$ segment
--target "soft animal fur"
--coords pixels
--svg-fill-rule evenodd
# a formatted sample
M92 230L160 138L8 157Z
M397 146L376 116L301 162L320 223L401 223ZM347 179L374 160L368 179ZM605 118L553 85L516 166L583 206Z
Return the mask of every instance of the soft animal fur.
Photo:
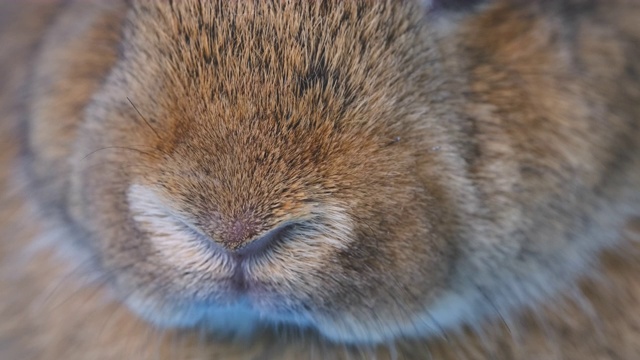
M351 1L81 1L4 3L0 7L0 176L2 195L0 210L0 359L187 359L304 358L633 359L640 358L640 265L633 242L639 227L631 222L640 212L640 2L635 0Z

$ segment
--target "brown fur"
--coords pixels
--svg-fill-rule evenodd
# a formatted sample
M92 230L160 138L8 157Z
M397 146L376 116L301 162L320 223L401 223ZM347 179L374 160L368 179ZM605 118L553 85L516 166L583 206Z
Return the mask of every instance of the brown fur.
M66 4L2 4L0 8L1 141L0 266L0 359L302 358L323 357L522 359L636 359L640 354L640 286L633 228L625 234L626 221L640 212L640 3L632 0L493 1L468 9L462 0L454 11L440 6L431 12L411 2L278 3L256 2L220 2L203 5L187 0L171 2L143 1L128 3L79 1ZM186 300L228 304L240 293L267 315L294 312L310 317L313 328L300 330L289 324L277 331L264 323L245 339L238 334L202 333L197 325L181 322ZM233 261L246 256L241 249L268 235L276 239L275 250L257 260L247 256L242 272ZM468 314L449 324L439 307L459 299L474 299ZM232 260L211 255L225 249L234 254ZM173 325L167 328L150 325L147 320Z

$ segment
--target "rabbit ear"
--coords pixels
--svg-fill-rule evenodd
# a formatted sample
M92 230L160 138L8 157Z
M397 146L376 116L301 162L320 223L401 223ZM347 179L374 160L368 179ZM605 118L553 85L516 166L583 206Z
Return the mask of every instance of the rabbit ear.
M426 8L430 10L467 10L472 9L479 5L483 3L488 2L488 0L420 0Z

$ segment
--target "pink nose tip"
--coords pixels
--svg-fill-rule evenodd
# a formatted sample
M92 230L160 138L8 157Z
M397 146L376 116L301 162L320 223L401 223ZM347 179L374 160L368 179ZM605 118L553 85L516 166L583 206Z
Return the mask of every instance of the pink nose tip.
M243 247L254 238L257 234L258 227L256 222L249 217L244 216L234 219L223 226L219 238L221 245L228 249L233 251Z

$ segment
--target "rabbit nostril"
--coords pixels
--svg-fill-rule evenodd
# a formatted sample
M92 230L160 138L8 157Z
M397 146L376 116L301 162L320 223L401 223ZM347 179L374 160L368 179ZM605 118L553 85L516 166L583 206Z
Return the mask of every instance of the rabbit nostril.
M248 257L253 255L257 255L273 245L278 242L286 231L291 228L291 224L287 224L289 225L280 226L270 231L238 248L234 251L237 256L244 257Z

